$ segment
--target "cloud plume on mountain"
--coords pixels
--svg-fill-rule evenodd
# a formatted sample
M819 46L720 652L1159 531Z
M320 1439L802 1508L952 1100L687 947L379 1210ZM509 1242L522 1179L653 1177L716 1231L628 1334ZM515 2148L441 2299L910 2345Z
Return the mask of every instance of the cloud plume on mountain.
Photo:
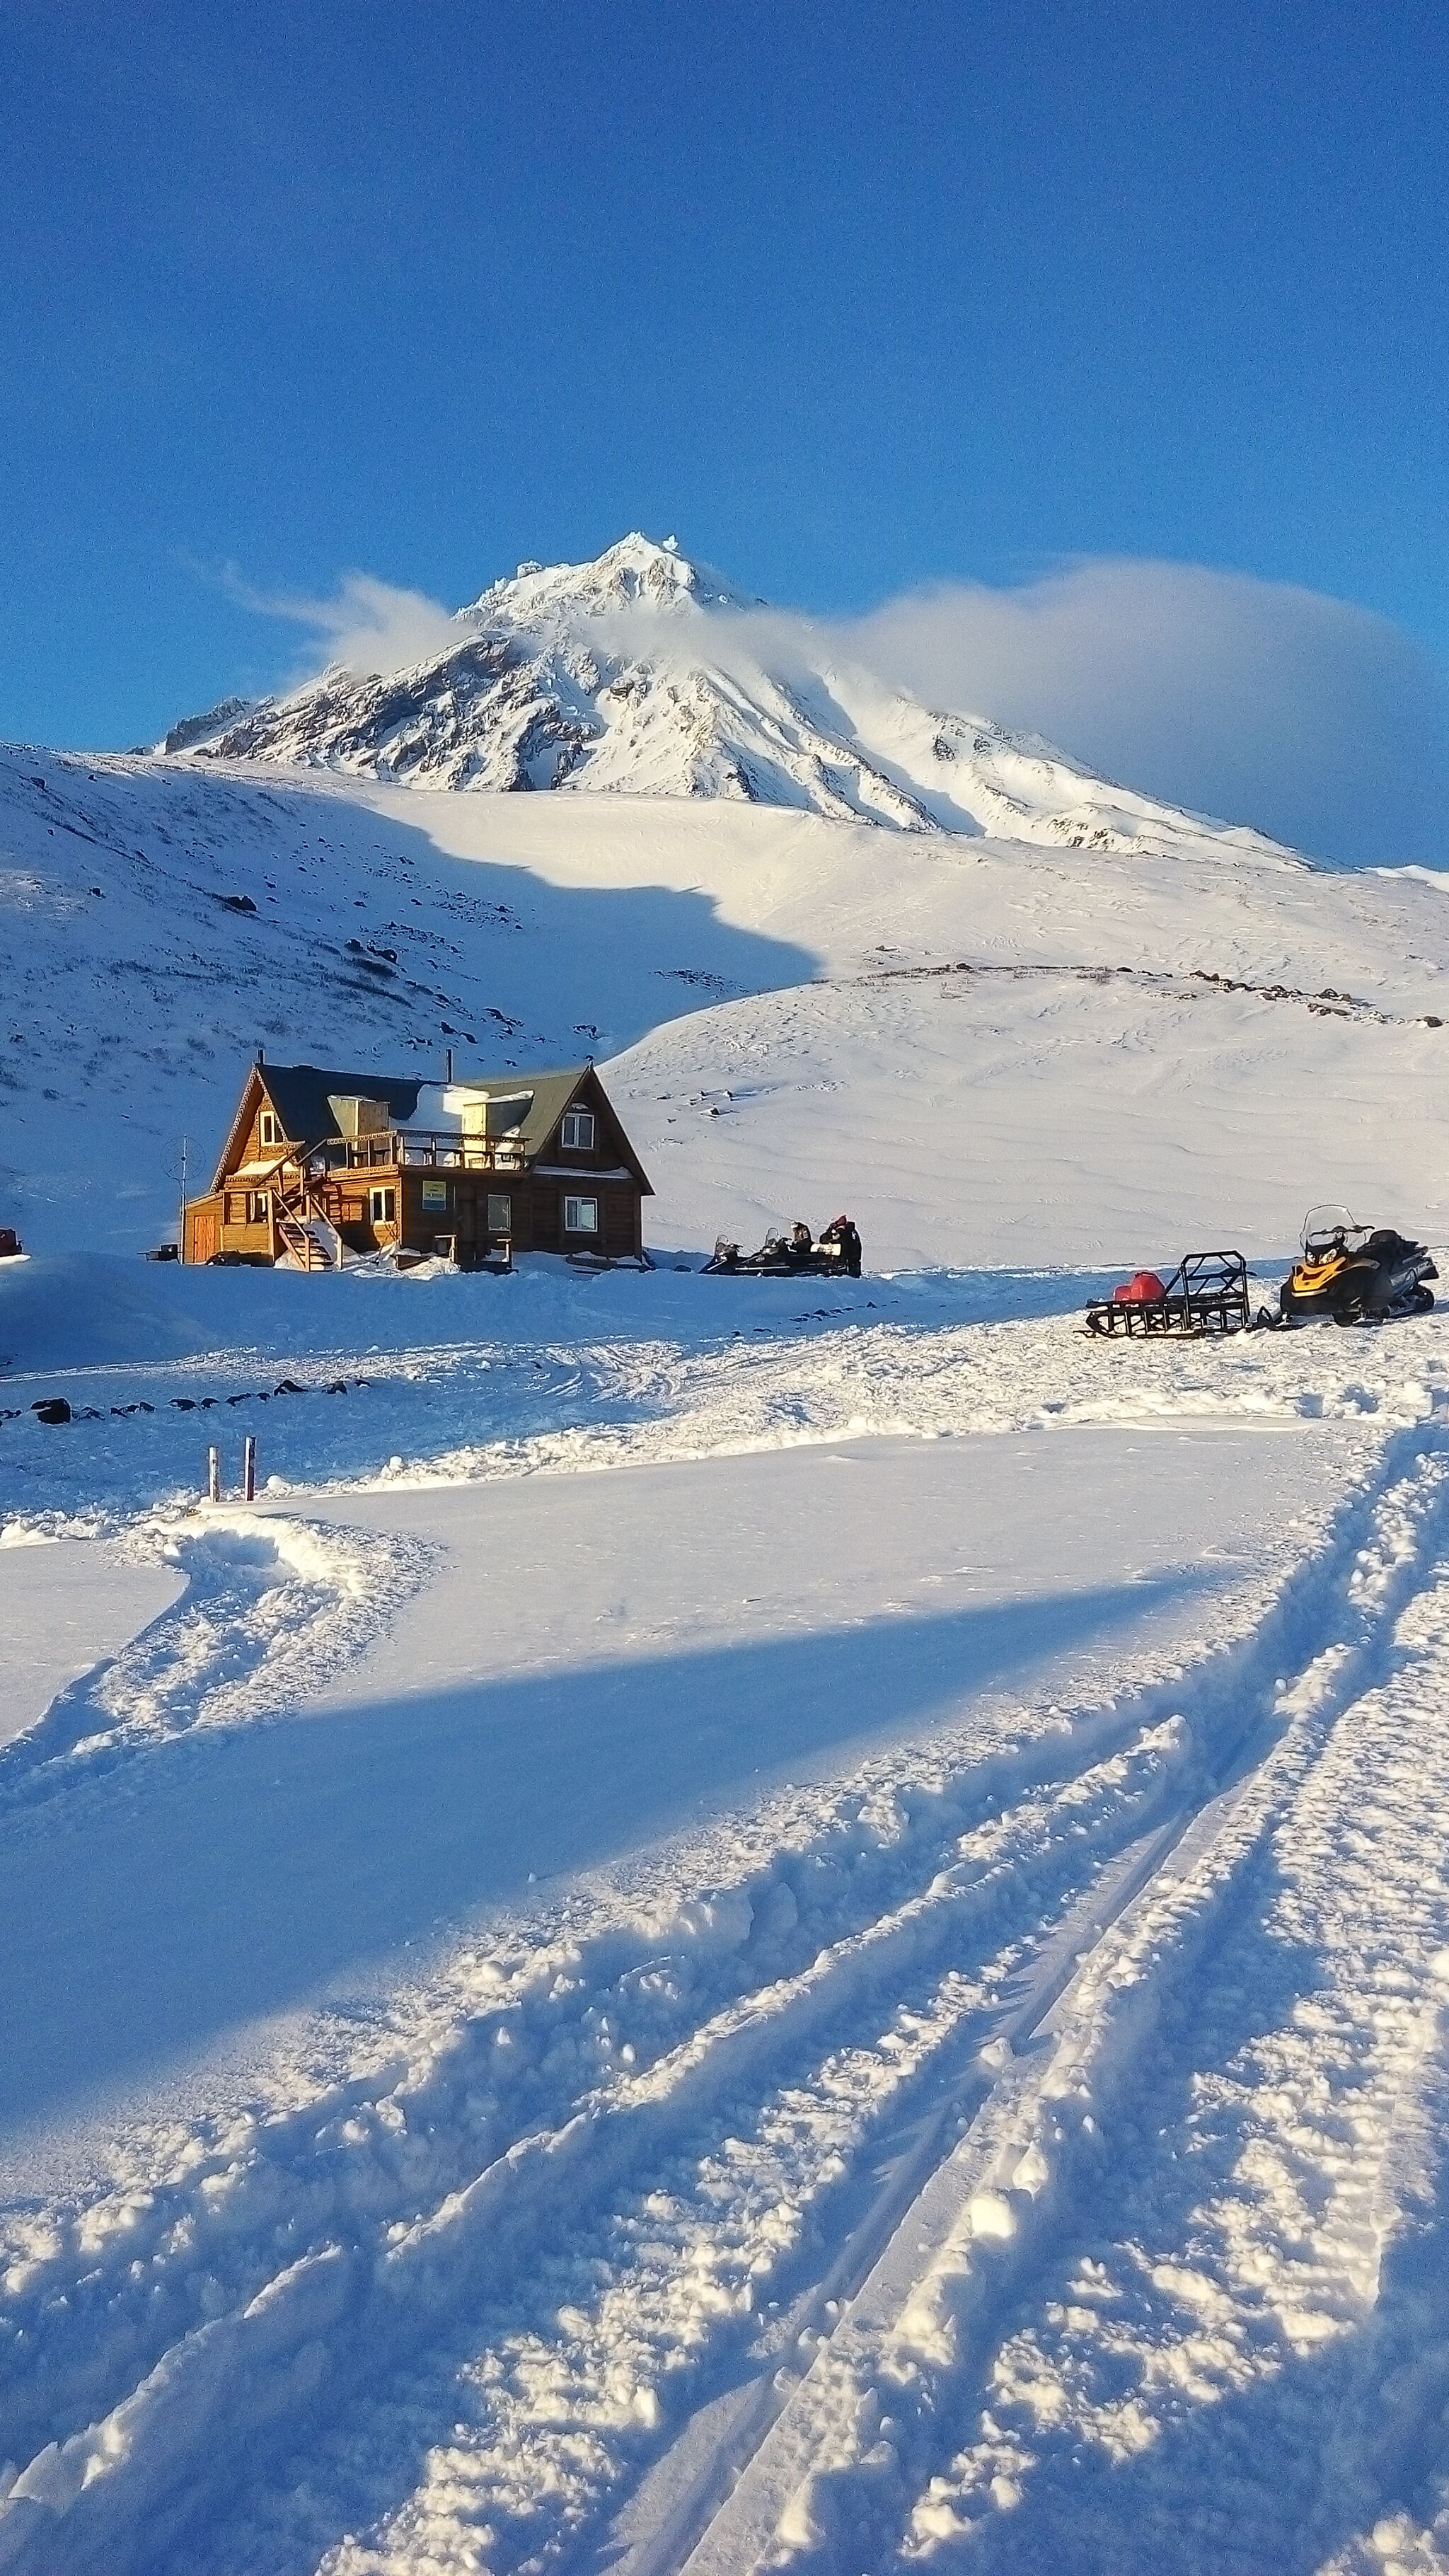
M1093 768L1177 804L1243 821L1318 857L1349 864L1425 859L1449 864L1449 677L1420 646L1379 616L1309 590L1186 564L1108 559L1075 564L1018 589L944 583L893 599L843 630L842 642L870 666L930 702L976 710L1006 725L1038 732Z
M323 669L340 667L359 676L387 676L412 666L462 640L470 629L469 612L456 615L418 590L394 585L367 573L353 570L342 577L331 597L259 592L234 575L226 583L233 595L261 615L286 621L304 629L309 639L297 676L300 681L317 676Z

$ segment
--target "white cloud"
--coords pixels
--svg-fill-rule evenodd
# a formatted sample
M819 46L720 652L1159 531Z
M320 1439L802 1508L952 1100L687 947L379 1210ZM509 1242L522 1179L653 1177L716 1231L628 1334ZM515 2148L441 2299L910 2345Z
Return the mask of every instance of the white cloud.
M230 593L259 614L286 620L307 630L312 641L297 679L313 678L325 667L343 667L354 674L387 676L423 661L465 640L471 626L467 611L456 616L421 592L399 587L359 571L344 575L330 599L257 592L233 573L226 577Z
M890 601L844 630L841 641L863 661L930 702L1040 733L1094 769L1172 802L1255 826L1314 855L1343 863L1449 859L1449 675L1399 629L1367 611L1304 589L1178 563L1109 559L1080 563L1013 590L970 584L941 585Z

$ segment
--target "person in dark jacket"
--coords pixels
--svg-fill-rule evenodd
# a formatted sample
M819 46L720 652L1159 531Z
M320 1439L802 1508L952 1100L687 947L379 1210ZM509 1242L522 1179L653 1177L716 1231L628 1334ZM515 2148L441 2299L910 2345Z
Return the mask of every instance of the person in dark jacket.
M848 1275L854 1278L861 1277L862 1245L858 1232L849 1216L843 1214L833 1219L821 1235L821 1244L838 1244L841 1262Z
M814 1242L810 1228L803 1220L796 1220L792 1226L788 1249L790 1259L802 1262L809 1259L814 1249Z

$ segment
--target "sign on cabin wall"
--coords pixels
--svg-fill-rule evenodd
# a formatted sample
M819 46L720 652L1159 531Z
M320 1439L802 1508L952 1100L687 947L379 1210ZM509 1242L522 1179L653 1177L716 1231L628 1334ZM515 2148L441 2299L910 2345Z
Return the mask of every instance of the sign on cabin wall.
M422 1183L422 1208L425 1213L445 1212L448 1205L447 1180L425 1178Z

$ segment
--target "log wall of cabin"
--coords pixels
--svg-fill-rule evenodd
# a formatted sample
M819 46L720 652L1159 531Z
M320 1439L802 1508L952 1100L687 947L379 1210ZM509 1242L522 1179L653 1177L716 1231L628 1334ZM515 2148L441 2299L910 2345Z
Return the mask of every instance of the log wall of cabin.
M427 1256L436 1237L452 1237L460 1263L465 1268L508 1239L516 1253L591 1251L613 1257L637 1256L642 1247L642 1196L636 1181L600 1178L631 1163L630 1149L605 1094L590 1074L572 1104L594 1114L594 1141L589 1147L563 1146L561 1121L536 1158L543 1170L490 1174L377 1166L357 1173L333 1173L315 1187L314 1197L351 1251L363 1252L398 1242ZM213 1250L274 1258L280 1250L271 1185L266 1217L248 1213L248 1184L231 1176L248 1166L275 1166L287 1152L280 1116L260 1092L248 1128L231 1156L222 1189L188 1204L183 1258L205 1261ZM594 1234L569 1234L564 1227L564 1199L575 1189L598 1199L599 1225ZM370 1212L373 1187L394 1189L394 1219L378 1224ZM262 1141L263 1117L277 1122L272 1141ZM254 1177L250 1192L254 1206L259 1187Z

